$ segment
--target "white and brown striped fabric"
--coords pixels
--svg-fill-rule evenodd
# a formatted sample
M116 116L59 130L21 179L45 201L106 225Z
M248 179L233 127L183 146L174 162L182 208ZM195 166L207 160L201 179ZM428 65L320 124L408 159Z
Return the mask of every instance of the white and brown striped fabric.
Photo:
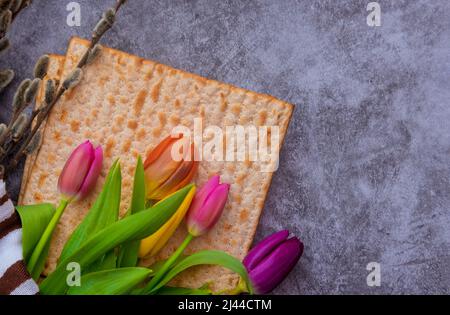
M22 247L22 231L20 218L7 194L4 181L0 179L0 295L36 295L39 291L38 286L31 278L27 270L23 260Z

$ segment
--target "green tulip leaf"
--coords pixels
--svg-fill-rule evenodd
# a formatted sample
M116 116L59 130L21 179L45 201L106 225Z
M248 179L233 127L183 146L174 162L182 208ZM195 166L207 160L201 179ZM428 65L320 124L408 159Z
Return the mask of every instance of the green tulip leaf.
M169 282L176 276L183 271L194 266L201 265L219 265L239 274L246 283L249 289L249 292L252 293L252 289L245 266L236 258L222 251L210 250L205 250L193 254L185 258L172 268L149 293L152 294L157 294L159 290Z
M128 215L136 213L145 209L146 207L145 175L144 168L141 157L139 155L135 171L133 191L132 195L131 206L128 212ZM120 252L118 262L118 267L133 267L137 265L139 248L140 244L140 240L136 240L125 244L120 248Z
M165 199L151 208L128 216L106 227L92 236L70 255L60 262L55 271L51 274L41 283L40 288L42 294L64 294L68 288L66 281L68 274L66 267L70 262L75 262L79 264L82 272L85 268L108 252L120 245L132 241L142 239L156 232L165 222L171 218L185 198L189 191L193 188L192 184L179 190L168 198Z
M45 203L43 204L27 205L17 206L16 208L21 220L22 226L22 240L23 256L26 262L27 262L34 248L38 242L54 214L55 213L55 209L54 205Z
M27 269L33 279L36 281L38 280L44 268L46 259L47 259L49 251L51 239L55 229L64 210L68 204L68 200L62 199L59 205L42 234L36 245L35 245L29 258L27 264Z
M151 270L146 268L134 267L130 267L128 268L123 268L107 270L91 273L84 275L80 278L80 286L73 286L68 289L67 294L70 295L120 295L129 293L134 288L148 278L151 274Z
M117 160L112 166L107 177L102 191L96 200L94 204L86 216L74 231L69 239L66 243L59 259L60 262L63 261L72 254L86 242L91 236L108 226L117 221L119 213L121 194L121 173L120 164ZM103 258L100 258L100 261L93 264L92 268L88 268L91 272L100 270L104 267L112 267L109 265L102 265Z
M84 271L85 274L99 271L112 269L116 268L117 260L118 256L117 258L116 250L114 249L108 252L96 261L88 266Z

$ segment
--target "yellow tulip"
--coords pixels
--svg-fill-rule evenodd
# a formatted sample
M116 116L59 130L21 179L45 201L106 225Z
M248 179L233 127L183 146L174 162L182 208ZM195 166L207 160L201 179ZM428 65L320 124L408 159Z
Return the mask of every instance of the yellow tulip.
M174 233L186 214L195 195L196 189L194 185L190 190L186 196L184 200L173 216L156 232L145 239L141 240L139 251L139 257L141 258L147 256L153 256L157 254L167 242ZM170 195L165 198L168 198L172 195Z

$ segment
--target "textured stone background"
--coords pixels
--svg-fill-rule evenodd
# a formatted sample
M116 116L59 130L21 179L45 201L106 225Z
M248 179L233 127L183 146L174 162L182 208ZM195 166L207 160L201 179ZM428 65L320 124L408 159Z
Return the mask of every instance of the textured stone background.
M295 104L296 109L283 150L280 169L275 176L256 239L282 228L287 228L302 238L306 246L305 254L292 274L275 292L284 294L389 293L450 293L448 270L450 263L450 83L450 1L379 1L382 11L382 27L367 27L366 1L156 1L130 0L118 17L118 25L105 37L104 44L183 69L249 89L270 94ZM82 27L66 26L66 0L37 1L18 18L9 34L14 46L0 59L0 68L12 67L18 74L10 90L1 96L1 122L10 115L6 105L20 80L30 75L32 66L39 55L48 52L63 54L71 35L88 36L100 12L114 1L80 1L82 12ZM371 288L366 285L366 264L372 261L380 262L382 270L382 287ZM17 173L11 180L14 187L19 186Z

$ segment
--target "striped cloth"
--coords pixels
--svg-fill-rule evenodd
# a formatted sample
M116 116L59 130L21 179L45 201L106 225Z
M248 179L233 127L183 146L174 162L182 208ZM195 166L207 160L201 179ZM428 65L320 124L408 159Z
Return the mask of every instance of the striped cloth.
M27 270L23 260L22 247L22 231L20 218L16 211L12 202L7 195L4 181L0 179L0 295L33 295L38 294L39 290L37 285L31 278Z

